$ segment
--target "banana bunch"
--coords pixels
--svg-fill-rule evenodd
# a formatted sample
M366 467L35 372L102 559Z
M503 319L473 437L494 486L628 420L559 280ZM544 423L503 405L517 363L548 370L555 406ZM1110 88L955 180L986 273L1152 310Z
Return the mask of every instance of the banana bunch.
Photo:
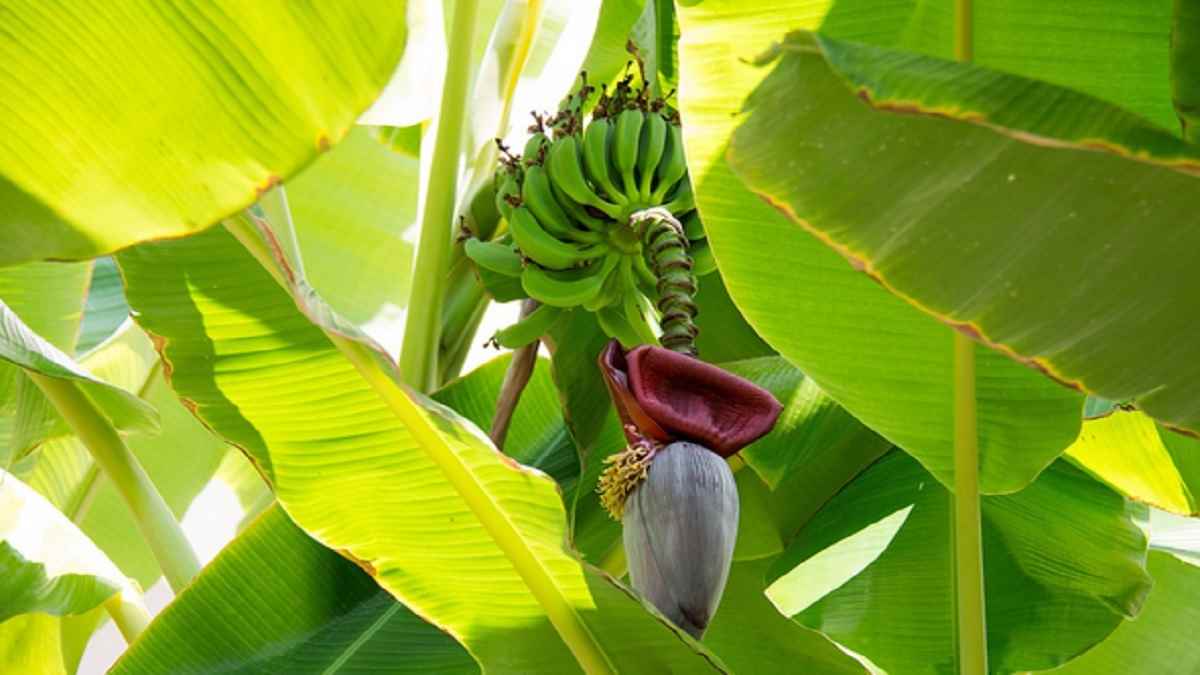
M584 80L578 91L570 95L558 113L546 119L535 115L530 137L519 156L501 146L502 160L495 178L495 206L507 223L507 234L494 241L467 240L464 250L483 273L517 279L525 295L540 302L543 307L493 337L494 343L513 349L538 339L565 311L578 306L595 313L603 330L627 346L653 342L660 278L649 243L630 216L653 207L663 207L684 224L695 275L715 269L699 219L685 160L678 115L661 99L649 100L647 89L636 89L627 78L599 97L585 125L582 110L594 91Z

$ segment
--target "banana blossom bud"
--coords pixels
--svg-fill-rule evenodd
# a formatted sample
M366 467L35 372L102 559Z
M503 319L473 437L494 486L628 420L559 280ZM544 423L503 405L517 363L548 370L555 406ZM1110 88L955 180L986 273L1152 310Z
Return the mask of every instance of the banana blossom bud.
M625 354L615 340L600 355L600 366L629 442L628 449L606 460L610 464L599 482L602 502L624 525L623 537L632 585L665 616L697 638L701 637L718 605L728 576L737 531L738 497L732 473L724 459L770 431L783 407L769 392L718 367L657 346L640 346Z

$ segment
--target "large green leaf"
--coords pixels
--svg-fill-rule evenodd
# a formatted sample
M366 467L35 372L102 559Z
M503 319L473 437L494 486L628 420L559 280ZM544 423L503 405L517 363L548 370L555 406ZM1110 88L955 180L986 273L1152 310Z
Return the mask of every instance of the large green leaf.
M1144 568L1147 541L1134 518L1137 508L1064 461L1058 461L1020 493L984 497L982 507L989 663L998 672L1051 668L1088 649L1137 613L1152 583ZM884 551L840 587L797 614L796 619L864 655L893 675L946 672L955 663L950 526L951 495L910 457L893 451L852 482L812 519L772 569L771 576L793 586L809 584L803 563L866 527L908 510Z
M170 671L205 672L216 663L238 664L230 670L321 672L332 666L334 672L479 672L475 662L454 640L412 614L354 564L327 550L298 529L277 507L265 512L236 542L222 552L193 585L164 614L118 667L135 673L155 663L170 664ZM564 459L575 462L574 448L567 441L546 363L540 361L515 412L506 445L516 459L554 474L564 469ZM505 355L452 382L433 396L483 428L488 426L494 413L495 396L510 358ZM297 611L280 614L274 610L279 606L296 607ZM260 616L270 616L270 624L261 624ZM288 569L288 575L276 574L279 569ZM212 650L199 642L220 646ZM227 645L239 650L232 655ZM197 642L197 634L208 636Z
M58 616L85 613L119 592L133 598L136 593L125 577L94 543L44 497L10 473L0 470L0 622L21 614L39 612Z
M1178 514L1195 515L1200 511L1196 495L1200 493L1200 442L1194 438L1166 431L1141 412L1117 410L1106 416L1084 421L1079 439L1067 449L1066 455L1082 468L1131 498Z
M158 339L174 388L203 421L246 452L272 481L280 504L308 534L366 566L381 585L415 611L449 630L490 670L524 672L541 669L565 672L580 667L548 617L553 618L573 648L598 650L613 666L630 672L713 668L716 660L633 598L624 587L582 565L562 547L567 532L561 499L552 480L497 453L479 431L446 408L396 387L368 344L344 337L348 326L322 304L295 269L277 270L294 284L287 293L226 230L218 229L187 239L137 247L118 255L130 302L143 326ZM242 236L260 236L241 227ZM329 335L309 321L319 321Z
M461 673L480 672L470 655L449 636L419 618L378 587L372 578L352 563L312 540L291 522L279 507L271 508L219 554L175 602L168 606L117 664L113 673L169 672L174 673L248 672L309 673Z
M1167 553L1151 550L1148 560L1148 568L1155 582L1144 608L1135 621L1123 622L1108 639L1065 666L1052 672L1064 675L1115 675L1185 673L1200 673L1200 652L1190 639L1181 639L1182 633L1200 622L1200 569Z
M248 3L230 0L214 3L123 6L98 1L48 6L35 0L19 0L6 3L0 28L21 39L7 41L1 53L0 91L37 92L37 96L10 96L0 128L0 224L0 265L42 258L88 258L143 240L192 233L253 202L259 193L292 174L347 133L356 116L378 95L400 58L406 38L403 1L299 5Z
M1200 431L1200 412L1192 383L1200 373L1200 361L1177 349L1162 349L1161 335L1189 344L1191 293L1200 276L1178 251L1200 243L1190 224L1196 209L1200 150L1122 110L1073 91L980 68L798 34L788 39L776 67L748 104L753 110L735 135L729 161L748 186L877 281L917 307L1061 381L1113 400L1132 400L1151 415L1173 425Z
M680 98L689 166L696 187L697 201L718 265L731 297L759 335L856 417L894 443L913 453L939 480L948 481L952 471L952 334L947 328L888 293L786 217L749 191L732 172L724 157L745 98L767 73L747 63L794 28L817 25L827 7L813 2L784 2L776 11L764 12L734 0L712 0L681 10ZM999 353L983 351L979 354L977 392L981 457L981 482L984 492L1010 492L1025 485L1078 435L1082 398ZM869 195L856 182L848 194L867 203ZM811 130L777 137L802 143ZM879 212L891 213L894 203L872 203ZM920 174L907 166L902 171L905 177ZM833 162L851 159L833 155Z

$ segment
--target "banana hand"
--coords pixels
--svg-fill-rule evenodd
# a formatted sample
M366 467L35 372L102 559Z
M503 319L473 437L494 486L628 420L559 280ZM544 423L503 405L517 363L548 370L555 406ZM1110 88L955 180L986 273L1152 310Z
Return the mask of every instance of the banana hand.
M547 164L551 179L572 199L580 204L595 207L613 219L618 218L622 210L619 206L601 198L586 181L581 165L578 144L574 136L567 135L556 140L550 149Z
M543 304L516 323L497 332L492 338L494 342L503 347L510 349L516 349L531 343L545 335L553 325L565 313L562 308Z
M547 305L566 308L580 305L595 297L601 291L605 280L616 264L616 258L611 256L602 263L594 262L587 267L561 272L546 270L534 265L527 266L522 273L522 286L529 296Z
M594 244L587 246L561 241L546 231L528 208L522 206L514 210L509 223L511 233L522 254L541 266L552 269L570 269L607 252L607 246Z
M510 277L520 277L523 267L520 257L511 247L495 242L485 242L474 238L464 241L464 253L480 267Z

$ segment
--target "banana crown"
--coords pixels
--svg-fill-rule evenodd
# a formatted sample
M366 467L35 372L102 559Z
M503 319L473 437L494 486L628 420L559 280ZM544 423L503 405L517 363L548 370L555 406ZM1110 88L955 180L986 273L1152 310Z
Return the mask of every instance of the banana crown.
M630 347L655 340L654 322L663 311L664 260L679 275L682 266L689 277L715 269L698 216L686 164L678 114L663 97L655 97L630 74L610 88L602 86L599 96L582 75L579 88L570 94L554 116L533 115L530 137L519 155L500 144L501 157L495 178L495 207L507 222L507 233L485 246L469 245L464 251L476 264L485 283L503 276L518 282L525 295L549 306L564 309L579 306L596 313L603 331ZM662 208L685 225L676 238L657 236L633 216L655 207ZM534 331L518 330L505 333L502 345L515 344L514 334L525 338ZM694 281L673 286L694 292ZM537 328L549 329L542 314Z

